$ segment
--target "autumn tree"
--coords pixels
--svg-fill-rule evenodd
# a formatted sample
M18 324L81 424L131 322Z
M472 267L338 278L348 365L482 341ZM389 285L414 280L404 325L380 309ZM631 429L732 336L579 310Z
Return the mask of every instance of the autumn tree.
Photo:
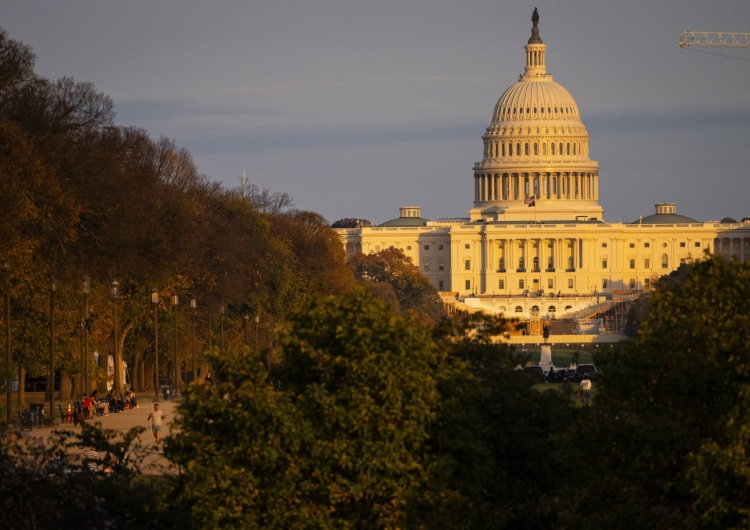
M445 311L436 289L421 272L418 266L413 265L400 249L390 248L369 255L359 254L350 259L350 265L357 279L374 288L376 293L383 299L387 301L398 311L404 313L413 312L426 321L434 323L438 322L445 316Z

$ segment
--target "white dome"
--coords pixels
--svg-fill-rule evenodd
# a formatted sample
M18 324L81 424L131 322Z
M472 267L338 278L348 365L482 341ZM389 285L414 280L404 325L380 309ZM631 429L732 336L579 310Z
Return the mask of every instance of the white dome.
M581 122L578 107L574 99L564 87L548 78L541 80L519 81L507 89L498 100L493 115L493 124L498 125L509 122L532 121L572 121Z

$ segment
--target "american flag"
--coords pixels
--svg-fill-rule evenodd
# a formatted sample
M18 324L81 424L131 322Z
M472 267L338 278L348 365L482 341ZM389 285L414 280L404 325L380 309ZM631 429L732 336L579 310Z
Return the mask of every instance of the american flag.
M528 207L535 206L535 196L533 195L531 196L526 196L526 198L524 200L524 204L530 206Z

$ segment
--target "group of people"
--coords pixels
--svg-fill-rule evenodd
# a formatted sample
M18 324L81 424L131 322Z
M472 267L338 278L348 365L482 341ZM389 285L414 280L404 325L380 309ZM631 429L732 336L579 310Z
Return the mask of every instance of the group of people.
M124 411L126 407L135 408L138 406L134 389L130 388L126 392L124 397L120 394L116 393L113 388L105 398L100 398L98 390L94 390L89 397L85 392L82 397L81 406L87 418L91 418L97 414L108 416L110 412L115 413Z

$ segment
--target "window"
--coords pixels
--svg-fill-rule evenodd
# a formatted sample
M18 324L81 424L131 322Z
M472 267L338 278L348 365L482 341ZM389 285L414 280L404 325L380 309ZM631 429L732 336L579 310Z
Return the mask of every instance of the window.
M649 242L645 242L644 245L645 248L650 248L650 244Z
M525 281L524 279L520 279L518 283L519 290L520 289L525 289Z
M465 259L465 270L471 270L471 260L467 259L466 261Z
M443 245L439 245L438 248L438 250L443 250Z
M695 247L700 248L701 246L700 242L695 242Z
M632 257L629 261L629 265L630 269L635 269L635 259L633 258Z
M536 306L536 305L531 308L531 316L535 316L533 317L539 316L539 306Z
M685 248L686 247L686 243L684 242L680 242L680 246L681 248Z
M424 263L424 267L423 267L425 272L429 272L430 270L430 263L429 261L425 261Z
M440 271L444 271L444 264L443 262L439 262L438 266L438 270Z
M499 261L499 267L497 267L501 270L504 270L505 268L505 263L504 258L500 258Z
M650 258L644 258L644 268L649 269L650 267Z
M440 280L438 283L438 290L440 291L444 291L444 281Z
M519 264L518 268L522 270L525 268L525 264L524 259L522 256L520 259L519 257Z
M465 249L470 249L471 247L470 243L466 243L465 245Z
M470 280L466 280L465 283L465 289L467 290L471 290L471 282Z
M411 245L407 246L407 250L411 250L413 248L410 246Z
M548 279L548 289L554 289L554 279Z
M681 265L686 263L686 259L684 258L680 258L680 263Z
M539 259L538 257L534 257L533 260L533 266L535 270L538 270L539 268Z
M523 311L523 310L522 306L516 306L515 308L515 312L518 313L522 313Z
M548 311L548 313L553 314L556 312L556 306L549 306Z
M650 287L650 282L651 284L650 278L646 278L645 280L644 278L644 287L647 289L651 288Z
M426 244L425 246L424 244L424 249L425 251L429 251L430 249L430 245Z
M568 305L566 307L565 305L565 310L566 312L571 310L572 308L572 306Z
M524 148L524 152L526 156L529 156L529 144L527 143L525 143Z
M505 289L505 280L503 279L499 279L498 288L502 290Z
M635 289L635 285L636 285L635 279L630 279L629 285L630 289Z
M661 267L664 269L668 268L669 266L669 259L667 255L665 254L662 255L661 263Z
M607 268L607 264L608 264L607 258L603 258L602 261L602 268L605 269Z
M630 243L629 246L629 248L635 248L635 243Z
M549 257L548 260L548 269L552 270L553 268L554 270L554 259L553 257Z
M571 279L568 279L568 289L573 289L574 287L574 281L571 277Z
M602 287L603 289L607 289L608 287L608 281L607 279L603 279L602 282Z
M607 242L602 242L602 248L607 248L608 244Z

